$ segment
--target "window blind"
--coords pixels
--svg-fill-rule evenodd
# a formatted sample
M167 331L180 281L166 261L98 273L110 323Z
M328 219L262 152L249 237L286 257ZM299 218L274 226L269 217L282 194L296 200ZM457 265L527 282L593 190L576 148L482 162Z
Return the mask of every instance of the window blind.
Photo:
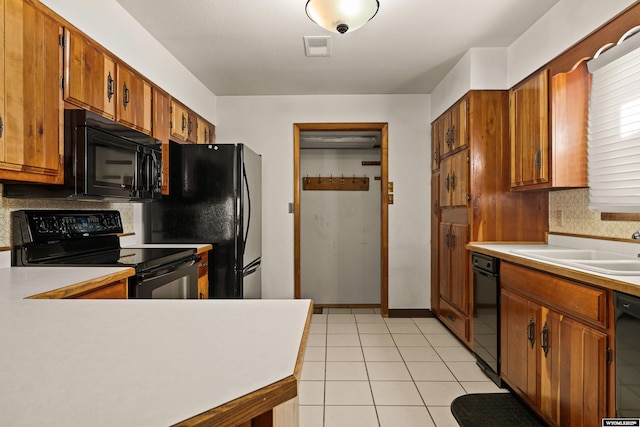
M640 212L640 33L628 38L589 62L588 67L592 75L592 85L589 103L588 132L588 158L589 208L596 211L607 212Z

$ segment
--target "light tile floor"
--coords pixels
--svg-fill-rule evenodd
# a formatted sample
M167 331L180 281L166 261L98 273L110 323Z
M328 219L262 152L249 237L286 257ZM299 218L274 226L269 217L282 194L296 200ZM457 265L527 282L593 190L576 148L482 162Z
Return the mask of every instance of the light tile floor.
M384 318L375 309L324 309L324 314L313 314L299 386L300 427L458 427L457 423L451 414L450 405L455 398L466 393L491 392L505 392L488 379L476 365L473 354L465 347L435 318Z

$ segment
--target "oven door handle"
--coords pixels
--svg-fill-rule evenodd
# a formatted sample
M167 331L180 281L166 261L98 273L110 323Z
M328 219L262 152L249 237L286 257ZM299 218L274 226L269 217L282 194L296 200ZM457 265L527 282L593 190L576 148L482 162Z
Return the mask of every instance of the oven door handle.
M185 269L194 266L197 262L201 260L201 256L197 255L193 255L188 258L180 260L163 266L157 269L147 269L142 271L137 274L137 277L142 280L146 280L159 278L166 275L170 274L180 269Z

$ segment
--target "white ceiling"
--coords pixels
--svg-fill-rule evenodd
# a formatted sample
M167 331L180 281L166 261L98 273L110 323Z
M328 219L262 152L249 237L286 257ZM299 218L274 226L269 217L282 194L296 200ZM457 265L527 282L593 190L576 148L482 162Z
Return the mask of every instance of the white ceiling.
M216 95L373 94L429 94L470 47L507 47L559 0L380 0L380 11L370 22L356 31L342 35L328 32L309 20L305 12L306 0L116 0L162 44ZM332 57L305 57L303 36L331 35L332 39Z

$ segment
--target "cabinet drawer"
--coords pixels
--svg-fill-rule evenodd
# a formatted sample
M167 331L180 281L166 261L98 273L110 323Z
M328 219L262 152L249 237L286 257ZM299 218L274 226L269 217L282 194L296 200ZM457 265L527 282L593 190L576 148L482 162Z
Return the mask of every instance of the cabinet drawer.
M452 331L456 333L462 340L468 343L469 341L469 318L463 315L445 300L441 298L439 304L439 311L440 317Z
M524 294L533 298L546 305L590 322L603 328L607 327L607 291L540 272L511 264L505 262L501 264L500 278L502 286L517 290Z

